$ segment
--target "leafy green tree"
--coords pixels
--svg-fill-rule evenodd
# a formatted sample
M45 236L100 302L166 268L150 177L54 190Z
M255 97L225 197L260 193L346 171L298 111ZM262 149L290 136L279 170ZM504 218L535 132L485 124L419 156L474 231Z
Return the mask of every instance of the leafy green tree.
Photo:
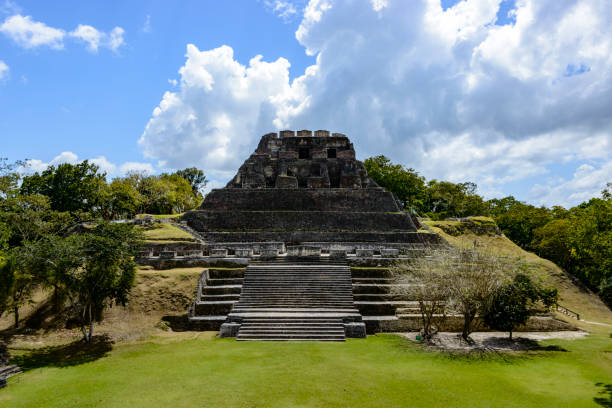
M36 277L36 281L40 282L45 287L53 289L53 298L54 308L56 312L60 312L65 301L66 293L70 274L75 270L81 267L83 263L83 258L81 240L80 236L76 235L70 235L66 238L50 234L35 242L29 242L25 243L22 253L22 262L29 271Z
M612 198L606 197L605 190L601 198L595 198L570 210L569 220L572 226L569 232L568 243L572 265L570 272L576 276L588 286L599 291L602 298L607 304L612 305L612 297L607 297L607 287L612 283Z
M427 192L426 207L429 215L435 219L441 219L449 217L462 217L482 215L487 215L487 206L481 196L476 194L477 185L469 182L455 184L450 182L444 181L430 180L427 185Z
M531 246L534 236L534 230L547 224L552 218L549 210L544 207L538 207L520 202L515 202L504 212L500 212L495 216L495 220L502 231L506 236L518 245L525 249L532 250Z
M77 314L85 342L91 342L93 334L94 323L102 320L104 308L116 304L125 305L134 282L136 265L133 259L142 242L142 233L131 225L119 224L101 223L90 232L82 234L81 249L84 260L82 267L68 270L65 279L68 297Z
M180 213L197 207L201 201L201 194L195 195L193 192L192 185L184 178L175 173L173 174L162 174L158 176L149 176L142 174L134 173L127 176L122 182L129 184L139 193L138 200L140 207L138 212L142 213L161 214Z
M421 210L426 195L425 182L425 178L421 176L412 168L406 168L399 164L394 164L386 156L380 155L365 160L364 164L369 176L378 184L395 194L397 198L401 201L405 208L412 210Z
M561 219L554 219L542 226L534 229L533 234L533 239L530 246L538 255L552 261L564 269L569 271L571 267L571 252L569 244L569 239L573 224L569 219L559 218Z
M0 317L7 309L13 287L15 276L15 269L13 264L14 260L13 258L9 257L0 256Z
M4 265L2 273L8 275L4 278L7 281L12 280L12 283L7 303L8 309L13 311L14 317L14 325L16 329L19 325L20 319L19 310L22 306L30 301L32 291L37 284L36 278L27 267L24 266L24 251L23 247L17 247L12 249L7 258L8 261Z
M4 223L9 229L9 246L14 247L22 245L25 242L30 242L35 241L47 234L55 234L64 232L74 223L74 219L69 213L53 211L50 207L49 197L39 195L23 195L19 194L5 201L4 206L0 211L0 222Z
M6 158L0 158L0 201L12 198L19 190L20 173L17 171L18 167L24 166L24 162L19 161L15 163L9 163Z
M192 167L177 171L175 174L187 180L192 188L193 195L196 196L201 195L201 190L205 187L208 182L205 175L203 171L195 167Z
M100 202L99 210L103 219L109 220L127 218L132 218L138 213L143 199L142 196L135 187L127 179L115 178L104 190L100 195L99 204Z
M51 208L56 211L81 212L90 212L97 206L100 192L106 182L104 173L98 173L99 167L86 160L77 164L64 163L57 166L50 166L40 174L38 172L24 178L21 187L21 193L27 195L40 194L49 197Z
M557 290L553 289L545 288L535 282L526 274L519 273L514 277L513 281L506 284L501 287L493 294L484 311L483 316L484 321L487 326L495 330L509 332L509 338L512 339L512 334L515 328L521 324L525 324L532 313L534 303L540 301L548 308L554 305L557 299Z

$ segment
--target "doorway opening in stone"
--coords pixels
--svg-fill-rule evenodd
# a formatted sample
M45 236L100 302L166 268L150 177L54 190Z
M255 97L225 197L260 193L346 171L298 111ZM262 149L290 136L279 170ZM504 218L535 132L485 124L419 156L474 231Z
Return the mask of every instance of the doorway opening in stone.
M299 148L299 159L308 159L310 158L309 149L307 148Z
M337 157L336 153L336 149L334 148L329 148L327 151L327 158L335 158Z

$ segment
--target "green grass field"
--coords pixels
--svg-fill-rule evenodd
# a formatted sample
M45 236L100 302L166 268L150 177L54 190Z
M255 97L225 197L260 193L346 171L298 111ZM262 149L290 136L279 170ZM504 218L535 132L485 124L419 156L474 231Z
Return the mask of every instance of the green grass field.
M567 351L541 351L518 354L452 354L422 350L421 346L393 335L372 336L365 340L350 340L345 343L267 342L237 342L232 339L216 339L209 333L175 333L151 338L145 342L112 346L101 343L86 353L76 345L18 355L15 360L29 371L10 379L8 388L0 391L0 407L334 407L585 407L612 406L612 395L604 391L612 382L612 340L602 329L599 333L580 340L548 340L541 345L557 346Z

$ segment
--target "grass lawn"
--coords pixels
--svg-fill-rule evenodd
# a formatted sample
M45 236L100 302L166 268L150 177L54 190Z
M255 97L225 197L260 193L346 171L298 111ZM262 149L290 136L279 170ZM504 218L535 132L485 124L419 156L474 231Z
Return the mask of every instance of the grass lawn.
M30 370L10 379L8 388L0 391L0 407L335 407L585 407L612 406L612 395L601 392L612 383L612 342L606 330L600 329L599 333L580 340L549 340L541 344L560 346L568 351L542 351L517 354L458 355L421 350L421 346L393 335L372 336L365 340L350 340L344 343L271 342L237 342L232 339L215 339L212 333L171 333L139 343L114 345L100 344L90 354L75 350L73 346L18 356L15 360ZM72 361L65 355L75 355Z

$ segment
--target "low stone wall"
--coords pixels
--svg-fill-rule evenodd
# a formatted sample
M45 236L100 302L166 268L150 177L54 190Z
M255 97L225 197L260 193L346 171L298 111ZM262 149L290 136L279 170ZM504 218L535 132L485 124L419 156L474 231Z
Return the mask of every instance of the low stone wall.
M364 317L367 333L371 334L383 332L400 332L419 331L422 327L421 315L400 315L399 317L380 320ZM549 315L542 315L540 316L531 316L526 324L516 328L515 332L528 331L554 331L577 330L577 328L568 323ZM461 332L463 327L463 320L462 316L448 316L441 329L442 331L455 332ZM477 331L491 331L476 317L474 326Z

